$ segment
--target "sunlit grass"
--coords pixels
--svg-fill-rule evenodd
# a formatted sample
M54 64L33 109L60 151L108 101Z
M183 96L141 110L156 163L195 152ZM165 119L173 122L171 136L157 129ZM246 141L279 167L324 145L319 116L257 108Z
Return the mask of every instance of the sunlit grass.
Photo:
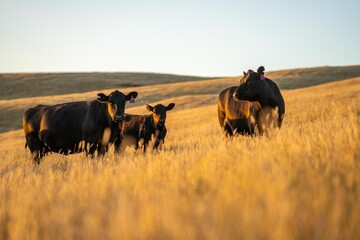
M51 154L39 165L32 164L29 152L24 150L22 131L0 135L2 158L0 164L0 237L14 239L171 239L359 239L360 235L360 94L360 81L359 79L312 88L285 92L286 112L282 128L268 137L238 137L226 139L217 124L216 104L200 107L193 103L193 108L169 113L167 117L168 134L162 151L144 154L128 149L121 157L109 152L103 159L91 159L82 154L67 156Z

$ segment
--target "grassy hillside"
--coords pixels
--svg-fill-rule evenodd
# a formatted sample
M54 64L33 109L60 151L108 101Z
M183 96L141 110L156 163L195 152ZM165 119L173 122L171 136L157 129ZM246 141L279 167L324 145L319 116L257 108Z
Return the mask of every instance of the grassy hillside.
M125 94L131 91L138 91L139 95L136 104L127 104L127 109L136 106L144 106L144 104L163 100L176 97L181 97L189 95L202 100L202 94L218 94L219 91L227 86L237 84L238 79L234 79L226 78L228 79L210 80L206 80L190 82L177 83L162 85L123 88L122 90ZM97 98L97 93L102 92L109 94L113 89L106 89L82 93L62 95L26 98L22 98L11 100L0 100L0 112L4 113L0 119L0 132L4 132L21 128L22 126L22 114L30 107L39 104L53 104L74 101L78 101L93 100ZM214 103L216 100L216 95L209 103Z
M39 96L60 95L74 93L82 93L102 89L121 89L127 87L152 85L157 84L192 81L196 80L209 79L209 77L205 78L192 76L186 76L166 74L144 73L99 73L96 72L92 73L34 73L12 74L0 74L0 99L10 99L25 98Z
M278 85L282 89L294 89L313 86L325 83L343 80L360 76L360 65L355 65L353 66L331 67L323 67L309 68L295 69L276 71L266 73L267 77L274 80Z
M224 138L218 126L215 103L210 93L184 96L168 99L163 102L176 101L178 105L168 115L167 126L169 131L163 150L157 153L137 154L130 148L120 157L111 152L102 159L89 159L83 154L67 156L52 154L46 157L40 166L33 166L29 151L25 150L22 130L0 134L0 153L2 157L0 164L0 235L2 239L37 239L41 238L60 239L277 239L360 239L360 149L360 77L349 80L296 90L283 90L286 103L286 113L282 128L268 137L237 137L231 140ZM136 112L145 111L144 106L135 106L132 110Z
M104 82L100 85L94 80L102 74L93 73L95 75L87 74L81 74L73 76L75 80L69 85L68 81L61 80L61 76L67 76L62 79L66 79L73 74L51 74L47 77L41 80L41 85L36 78L36 74L27 80L14 80L14 82L21 85L16 88L6 85L0 85L5 93L18 95L22 92L34 97L20 97L13 99L6 99L0 100L0 133L21 128L21 118L26 109L37 104L53 104L72 101L94 100L99 92L109 93L115 89L120 89L125 93L135 90L139 92L139 96L136 104L127 104L128 109L138 106L143 106L147 103L157 102L171 98L181 99L186 98L189 103L199 101L204 105L208 105L216 102L218 93L223 89L230 86L238 84L239 77L204 80L205 79L198 79L190 82L191 77L186 77L170 75L134 74L128 74L129 79L133 79L134 81L128 81L122 88L116 87L110 87L116 85L118 80L114 79L108 82ZM311 85L317 85L323 83L347 79L354 76L360 76L360 66L349 66L345 67L329 67L298 69L269 72L265 74L277 83L281 89L291 89L305 87ZM33 85L42 88L49 88L46 92L50 96L36 95L37 91L33 92L33 88L24 89L26 85L19 84L25 81L28 85L34 81ZM135 81L147 86L136 86L124 87ZM69 92L81 89L80 93L64 94L59 94L62 92ZM84 91L88 88L100 87L101 85L105 89L97 88L93 91ZM59 88L50 85L55 81L59 84ZM13 80L5 81L8 85ZM126 74L118 74L118 76L126 76ZM191 103L187 107L192 108ZM159 84L163 81L166 84ZM114 77L116 74L110 75ZM89 84L85 84L89 80ZM142 81L140 76L143 76ZM175 81L179 82L171 83Z
M45 96L61 95L75 93L85 93L91 91L102 89L121 89L129 87L134 87L154 85L212 79L208 77L206 78L199 77L164 74L144 73L98 73L35 73L13 74L0 74L0 100L23 98ZM355 66L331 67L322 67L276 71L266 72L267 76L275 81L281 89L293 89L311 86L329 82L342 80L360 76L360 65ZM239 75L241 74L244 69L239 69Z

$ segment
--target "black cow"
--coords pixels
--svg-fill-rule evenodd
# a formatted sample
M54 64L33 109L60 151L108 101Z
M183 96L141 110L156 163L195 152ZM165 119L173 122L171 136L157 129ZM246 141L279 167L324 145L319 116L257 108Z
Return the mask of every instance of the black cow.
M261 135L264 130L264 122L268 121L269 114L270 116L276 115L276 123L277 127L281 127L285 111L285 104L279 89L275 83L269 79L265 78L264 73L265 69L262 65L257 72L250 70L243 76L238 87L234 86L226 89L220 93L218 103L218 116L220 125L230 137L234 131L241 134L254 134L254 130L258 130Z
M76 153L85 150L92 157L97 149L99 155L104 155L107 144L114 141L116 137L120 135L119 127L124 119L125 102L137 98L137 92L132 92L126 95L116 90L108 96L102 93L98 94L99 98L97 100L89 101L64 103L51 106L47 106L40 110L40 106L38 112L33 118L24 116L23 124L27 142L27 144L34 155L35 162L39 162L44 153L38 150L45 146L46 152L50 151L65 154ZM38 131L35 129L31 130L28 126L39 126ZM24 115L29 115L28 111L31 113L29 109ZM38 116L41 115L41 120Z
M268 111L267 115L276 115L276 126L280 128L281 127L285 112L285 103L280 91L277 85L271 80L265 77L264 74L265 68L261 65L256 72L249 70L246 74L244 71L244 75L240 82L240 84L234 94L234 98L239 101L243 100L252 101L256 101L260 103L262 110L260 113L264 111ZM272 114L275 112L277 114ZM267 116L263 117L266 118Z
M119 150L122 151L128 146L134 144L136 151L139 147L140 143L142 143L144 153L147 148L149 143L154 136L154 144L153 149L158 149L159 145L164 143L164 139L166 135L167 131L165 124L166 118L166 112L174 108L175 104L171 102L166 108L163 104L158 104L153 107L149 105L146 105L147 109L153 114L147 115L140 115L126 114L125 120L122 128L123 140Z

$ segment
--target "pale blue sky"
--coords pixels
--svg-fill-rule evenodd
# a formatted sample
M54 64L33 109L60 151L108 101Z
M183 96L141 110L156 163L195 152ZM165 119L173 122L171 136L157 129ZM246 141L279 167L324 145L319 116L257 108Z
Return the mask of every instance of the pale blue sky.
M215 1L177 0L130 1L120 0L0 0L0 72L45 72L112 71L153 72L210 76L232 76L239 75L245 70L263 65L270 70L330 65L331 66L360 64L360 0L311 0L291 1L279 0L237 1L223 0Z

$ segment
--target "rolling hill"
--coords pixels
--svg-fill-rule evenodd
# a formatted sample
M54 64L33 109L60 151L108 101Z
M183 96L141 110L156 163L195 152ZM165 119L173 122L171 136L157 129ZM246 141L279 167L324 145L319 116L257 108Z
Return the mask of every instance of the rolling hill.
M21 128L21 118L26 109L37 104L53 104L65 102L91 100L96 98L97 93L101 92L108 93L115 89L119 89L125 93L135 90L139 92L138 100L136 104L127 104L128 109L148 103L163 101L172 98L183 99L187 99L188 105L180 105L181 108L192 108L191 103L199 100L203 105L212 104L217 100L217 94L226 87L238 84L239 77L212 79L208 79L185 76L151 74L111 73L76 73L62 73L54 74L4 74L0 77L2 96L0 102L0 133ZM294 89L299 88L347 79L354 77L360 76L360 65L356 66L336 67L324 67L276 71L268 72L267 76L275 81L279 85L280 89ZM108 79L101 82L98 79Z
M118 73L110 73L95 72L91 73L36 73L0 74L0 99L13 99L40 96L58 95L76 93L83 93L100 89L121 89L125 87L134 87L170 83L209 79L209 78L190 76L173 75L169 74L143 73L128 73L124 72Z

